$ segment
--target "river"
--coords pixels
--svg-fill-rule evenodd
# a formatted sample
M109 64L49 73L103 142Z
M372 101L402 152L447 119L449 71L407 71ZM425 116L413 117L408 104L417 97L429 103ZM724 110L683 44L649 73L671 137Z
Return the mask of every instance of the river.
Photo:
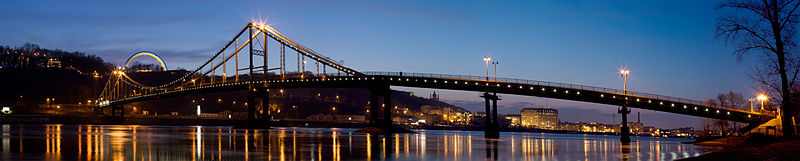
M225 126L162 126L140 125L59 125L3 124L0 160L197 160L408 160L543 160L643 160L666 161L700 155L717 149L680 143L690 139L670 138L633 137L634 142L629 145L621 145L617 136L569 134L502 132L500 139L484 139L482 131L416 130L416 134L371 135L362 133L352 133L357 129L331 128L307 128L277 127L267 130L237 129Z

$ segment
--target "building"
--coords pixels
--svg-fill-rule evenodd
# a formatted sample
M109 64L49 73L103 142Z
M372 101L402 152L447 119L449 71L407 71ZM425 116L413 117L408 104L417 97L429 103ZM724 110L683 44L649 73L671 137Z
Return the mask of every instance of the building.
M456 115L452 108L439 106L429 105L422 105L420 108L422 113L431 115L435 115L448 116L452 116Z
M49 58L47 62L46 67L53 68L59 68L63 67L61 65L61 61L55 58Z
M525 127L545 129L555 129L559 123L558 116L558 111L554 109L542 108L525 108L521 110L520 118L521 122L521 126Z
M505 118L506 119L510 121L510 122L509 126L514 127L521 126L520 121L521 116L520 115L512 114L508 114L504 116Z

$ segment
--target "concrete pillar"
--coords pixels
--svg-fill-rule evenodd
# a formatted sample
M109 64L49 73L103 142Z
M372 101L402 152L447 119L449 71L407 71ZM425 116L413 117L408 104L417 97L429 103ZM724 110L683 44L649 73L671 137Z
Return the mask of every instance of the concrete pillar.
M263 112L260 114L261 118L259 122L264 128L269 128L271 127L270 123L272 118L270 117L272 116L270 112L268 111L270 110L269 103L269 92L266 90L262 90L261 96L262 102L262 106L261 108Z
M374 126L377 127L379 109L380 104L378 101L378 96L377 92L379 92L375 89L370 89L370 107L369 112L370 110L369 116L370 114L369 122L370 126Z
M391 129L392 127L392 117L393 107L391 103L391 91L389 87L386 87L383 92L383 97L385 106L384 109L383 113L384 125L381 126L386 129Z
M498 98L496 94L489 94L489 92L485 92L481 97L485 98L486 106L486 116L485 129L484 127L485 133L485 138L499 138L499 128L497 118L497 100L499 100L499 96ZM493 109L490 107L494 107Z
M496 128L497 127L499 123L498 122L497 102L499 99L495 92L492 98L495 98L493 99L492 100L493 105L492 114L493 124Z
M255 98L256 93L254 93L253 89L251 89L248 91L247 100L247 121L248 127L255 127L256 124L255 119L256 107Z

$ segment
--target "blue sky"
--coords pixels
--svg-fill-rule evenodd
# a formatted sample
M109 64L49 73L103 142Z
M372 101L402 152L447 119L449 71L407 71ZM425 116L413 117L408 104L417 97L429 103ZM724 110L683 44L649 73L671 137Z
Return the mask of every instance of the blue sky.
M85 52L101 56L107 61L121 64L133 53L144 50L152 51L162 56L170 68L192 69L222 47L240 29L252 19L264 19L282 33L327 56L344 61L344 65L362 71L392 71L480 75L485 73L482 56L490 56L499 61L498 76L615 88L621 88L622 80L616 72L620 66L629 66L632 72L628 86L631 90L701 100L732 90L748 96L757 94L748 75L754 62L747 56L740 64L732 54L732 46L714 38L717 13L715 9L717 1L478 1L167 1L13 1L0 1L0 45L19 46L26 42L37 43L43 47ZM521 107L546 106L561 109L561 120L611 122L615 107L595 104L529 97L504 95L501 104L501 113L518 113ZM700 118L641 110L645 124L667 127L698 126ZM436 90L445 101L466 105L481 101L474 92ZM415 91L419 95L427 95L434 90L402 88L395 89ZM473 111L481 107L466 106Z

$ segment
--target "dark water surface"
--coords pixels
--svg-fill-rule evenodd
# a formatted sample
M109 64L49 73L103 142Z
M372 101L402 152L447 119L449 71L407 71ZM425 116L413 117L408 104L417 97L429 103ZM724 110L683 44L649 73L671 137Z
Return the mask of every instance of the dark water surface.
M700 155L715 149L679 143L688 139L634 137L635 142L624 146L619 143L618 136L531 133L501 132L501 139L484 139L481 131L473 131L418 130L418 134L398 134L383 136L353 133L354 129L326 128L286 128L278 127L268 130L257 130L235 129L231 127L204 126L94 125L31 125L3 124L0 160L191 160L544 160L672 160Z

